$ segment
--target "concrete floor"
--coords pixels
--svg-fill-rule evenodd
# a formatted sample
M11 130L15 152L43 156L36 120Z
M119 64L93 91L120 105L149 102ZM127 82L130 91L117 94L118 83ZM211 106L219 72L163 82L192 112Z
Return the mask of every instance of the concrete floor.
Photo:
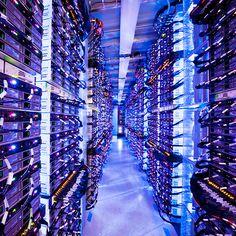
M104 169L103 177L101 181L99 190L98 201L94 209L87 212L87 217L83 231L83 236L177 236L173 226L163 221L160 217L156 209L152 196L152 190L147 183L145 173L141 172L139 169L137 161L130 153L126 139L118 139L117 142L113 142L108 161Z

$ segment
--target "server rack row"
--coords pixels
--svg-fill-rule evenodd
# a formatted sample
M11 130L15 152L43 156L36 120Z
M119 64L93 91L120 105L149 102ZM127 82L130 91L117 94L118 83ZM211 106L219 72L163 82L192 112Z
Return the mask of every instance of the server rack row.
M190 181L195 165L199 151L196 140L200 139L201 133L198 126L198 118L199 112L204 105L201 98L206 94L199 94L195 88L194 59L199 50L194 43L195 38L194 26L190 18L190 13L194 6L194 2L188 0L178 1L180 0L172 1L157 12L155 18L153 25L156 32L156 40L147 51L145 60L140 61L135 74L136 81L126 101L126 122L125 122L129 144L139 160L140 166L146 173L148 181L153 189L153 197L161 217L165 221L170 222L175 226L176 230L179 235L194 235L194 223L197 220L198 208L192 197ZM197 39L200 49L204 42Z
M64 235L69 233L80 236L82 213L82 197L85 193L88 180L88 170L81 154L84 150L78 147L83 140L83 125L80 118L81 111L85 105L85 100L81 96L81 90L87 86L81 78L85 70L86 58L84 42L90 30L90 23L83 3L70 1L18 1L6 0L0 2L0 108L0 147L1 151L0 166L0 181L1 189L0 206L1 234L10 235L48 235Z
M89 70L88 87L88 114L87 118L88 134L87 163L89 170L89 179L88 190L86 196L86 209L88 210L93 208L97 201L99 183L102 176L103 167L107 158L112 136L112 87L105 70L104 57L104 53L101 45L101 41L103 33L103 23L98 19L92 19L92 30L89 39L89 62L88 66Z

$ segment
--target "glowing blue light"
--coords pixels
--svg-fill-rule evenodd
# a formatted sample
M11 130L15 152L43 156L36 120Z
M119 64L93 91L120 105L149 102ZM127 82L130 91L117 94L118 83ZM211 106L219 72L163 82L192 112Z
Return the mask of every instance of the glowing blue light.
M17 80L11 80L10 82L12 85L16 85L17 84Z
M14 150L16 149L16 145L11 145L11 148L9 149Z

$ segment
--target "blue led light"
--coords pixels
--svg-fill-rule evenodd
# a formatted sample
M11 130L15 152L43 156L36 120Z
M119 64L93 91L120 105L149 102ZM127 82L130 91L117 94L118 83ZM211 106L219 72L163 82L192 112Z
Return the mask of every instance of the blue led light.
M17 85L17 80L12 80L9 82L13 85Z
M16 145L11 145L10 150L15 150L16 149Z

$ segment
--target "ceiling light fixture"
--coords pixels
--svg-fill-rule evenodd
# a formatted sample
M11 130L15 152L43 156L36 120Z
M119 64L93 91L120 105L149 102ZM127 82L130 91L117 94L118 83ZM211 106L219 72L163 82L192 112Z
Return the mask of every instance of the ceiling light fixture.
M122 0L121 3L121 10L120 31L120 50L119 54L122 55L127 54L131 54L135 33L136 27L139 11L141 0ZM122 101L122 96L125 84L125 81L128 69L130 58L131 57L120 57L119 62L119 87L118 102Z

